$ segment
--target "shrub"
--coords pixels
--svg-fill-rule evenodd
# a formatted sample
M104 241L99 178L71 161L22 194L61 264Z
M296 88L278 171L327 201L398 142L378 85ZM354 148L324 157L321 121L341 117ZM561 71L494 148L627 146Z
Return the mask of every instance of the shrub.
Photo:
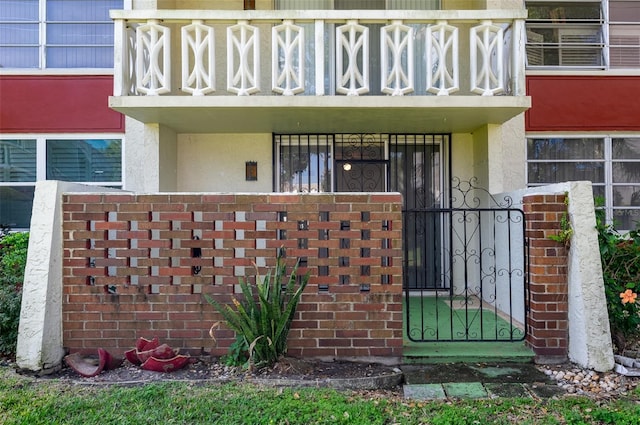
M29 233L3 233L0 237L0 354L15 356L22 294L22 286L26 262Z
M596 214L600 253L602 262L604 283L612 337L618 351L622 352L631 343L637 341L640 337L640 300L635 299L640 289L640 227L624 235L617 232L613 226L605 224L604 210L597 209Z
M292 272L287 278L285 261L279 253L275 269L270 269L264 277L260 276L256 266L256 276L255 291L246 279L239 279L243 297L239 300L232 297L233 306L224 305L210 297L205 298L221 313L228 326L235 331L237 336L242 341L236 341L228 358L236 359L241 358L238 351L240 347L246 348L249 356L248 363L250 367L264 367L273 365L282 356L286 353L288 335L298 302L309 278L308 274L301 276L299 283L297 274L298 262L294 267Z

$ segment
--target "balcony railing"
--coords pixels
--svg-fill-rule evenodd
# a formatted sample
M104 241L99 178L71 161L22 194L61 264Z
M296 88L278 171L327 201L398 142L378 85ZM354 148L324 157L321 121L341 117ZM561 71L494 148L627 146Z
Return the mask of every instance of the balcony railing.
M182 10L111 11L115 24L115 63L114 96L121 96L221 96L274 95L278 96L379 95L402 96L497 95L524 96L524 10L424 11L239 11Z

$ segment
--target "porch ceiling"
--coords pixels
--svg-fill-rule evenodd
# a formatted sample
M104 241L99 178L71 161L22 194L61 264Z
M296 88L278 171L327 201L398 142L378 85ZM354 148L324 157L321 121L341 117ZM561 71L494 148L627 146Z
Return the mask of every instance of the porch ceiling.
M497 124L503 123L523 112L531 106L531 97L498 96L494 97L472 96L406 96L402 97L380 96L347 97L343 96L252 96L248 97L214 96L199 97L185 96L129 96L127 97L109 97L109 107L144 123L158 123L169 127L180 133L259 133L368 132L443 133L470 132L488 123Z

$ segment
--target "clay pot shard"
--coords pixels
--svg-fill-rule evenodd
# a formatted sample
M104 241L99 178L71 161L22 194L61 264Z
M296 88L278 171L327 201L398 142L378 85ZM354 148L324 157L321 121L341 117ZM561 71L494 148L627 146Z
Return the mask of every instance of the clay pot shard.
M136 341L136 347L135 347L137 351L147 351L156 348L160 345L158 337L155 337L151 340L141 337Z
M183 368L190 360L190 356L186 355L178 355L167 359L161 359L153 357L148 358L142 365L141 368L145 370L151 371L162 372L172 372Z
M145 363L148 359L152 357L158 359L169 359L176 356L177 353L167 344L163 344L150 350L139 352L137 354L138 359L141 364Z
M114 369L120 366L124 358L114 357L106 350L99 348L97 358L93 355L89 355L84 353L78 352L65 356L65 363L78 374L84 377L93 377L98 375L104 370Z

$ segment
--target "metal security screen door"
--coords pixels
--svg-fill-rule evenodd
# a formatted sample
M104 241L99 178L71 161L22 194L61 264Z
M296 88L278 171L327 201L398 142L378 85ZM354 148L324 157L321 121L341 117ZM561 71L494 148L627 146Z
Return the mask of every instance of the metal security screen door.
M403 196L403 211L404 287L416 289L446 289L447 280L441 278L442 260L442 222L423 211L428 209L441 208L447 197L443 183L448 180L449 134L353 134L328 134L274 135L274 156L277 160L274 178L276 191L291 192L326 192L331 191L354 192L400 192Z
M527 274L526 257L525 221L523 210L512 207L512 201L509 197L497 198L484 189L477 186L475 180L463 181L453 178L450 190L449 205L443 208L418 208L406 211L404 221L416 235L416 245L435 257L433 262L417 262L426 268L415 276L426 275L423 285L418 284L405 286L405 327L407 339L414 342L441 341L519 341L525 338L525 315ZM438 233L440 238L438 243L428 242Z

